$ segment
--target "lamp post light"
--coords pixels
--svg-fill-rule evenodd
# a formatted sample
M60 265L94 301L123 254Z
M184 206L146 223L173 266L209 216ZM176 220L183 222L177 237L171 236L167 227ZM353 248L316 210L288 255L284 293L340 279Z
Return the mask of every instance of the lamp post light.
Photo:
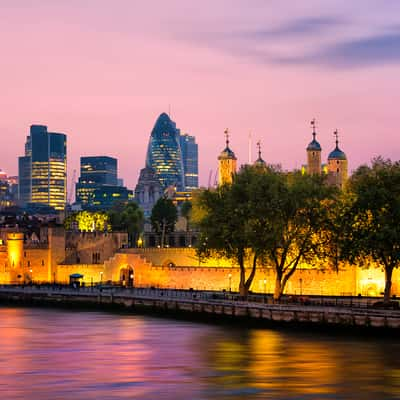
M33 278L32 274L33 270L32 269L28 270L30 271L30 279L32 285L33 283Z
M100 285L102 285L103 277L103 271L101 271L100 274Z
M229 292L231 292L231 287L232 279L232 275L230 272L228 276L229 280Z
M264 296L266 293L266 285L267 281L265 277L263 281L264 287Z

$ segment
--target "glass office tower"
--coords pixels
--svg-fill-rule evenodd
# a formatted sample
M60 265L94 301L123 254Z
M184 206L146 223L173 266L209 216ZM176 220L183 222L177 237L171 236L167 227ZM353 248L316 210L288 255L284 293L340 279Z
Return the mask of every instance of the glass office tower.
M124 202L133 200L133 192L125 187L119 184L117 173L117 159L109 156L89 156L80 158L80 175L78 183L76 183L76 201L83 209L94 210L106 210L112 207L115 202Z
M46 126L42 125L32 125L30 128L30 134L27 138L25 149L25 156L19 158L19 174L20 178L19 191L19 199L25 206L27 203L44 204L50 206L57 210L64 210L66 202L66 134L48 132Z
M180 142L180 133L175 124L166 113L162 113L158 118L152 131L148 147L146 161L146 167L151 168L155 171L156 175L164 189L170 186L175 186L179 192L184 190L184 170Z
M80 181L88 183L96 183L106 185L118 185L117 174L117 159L112 157L106 156L89 156L85 157L81 157L80 162Z
M198 188L198 146L195 142L195 137L185 134L180 136L180 144L182 153L184 172L185 191L191 191Z

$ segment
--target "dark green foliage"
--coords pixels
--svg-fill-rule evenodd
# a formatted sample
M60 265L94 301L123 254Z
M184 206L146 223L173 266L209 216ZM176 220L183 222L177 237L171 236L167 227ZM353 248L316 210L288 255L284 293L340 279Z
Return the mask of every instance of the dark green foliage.
M189 228L192 215L192 202L187 200L183 202L180 207L180 215L186 219L187 227L187 231Z
M352 201L347 214L347 222L346 237L341 244L341 250L344 258L353 263L358 263L363 260L372 259L384 268L386 277L385 292L385 302L390 301L391 283L393 269L399 267L400 261L400 163L378 158L373 160L371 167L365 165L358 168L350 179L349 186Z
M280 297L288 280L293 274L300 262L309 261L317 255L321 253L321 235L322 221L327 218L324 200L334 197L336 190L325 185L322 177L304 176L299 173L287 174L276 168L269 167L265 170L245 166L234 178L232 185L226 185L213 190L202 191L196 199L194 215L203 235L198 250L200 256L208 256L213 252L231 259L238 263L241 273L239 290L245 296L254 278L257 261L261 259L265 262L271 263L275 270L277 277L275 289L275 298ZM245 263L246 259L251 259L251 269L248 278L245 277Z
M109 219L112 226L113 231L123 231L128 233L129 238L129 242L131 246L135 246L138 238L143 229L143 213L137 204L133 202L127 203L116 203L108 213Z
M176 221L178 217L177 208L170 199L160 198L153 207L151 217L151 224L153 229L157 234L161 235L161 247L165 246L164 245L165 235L174 231Z

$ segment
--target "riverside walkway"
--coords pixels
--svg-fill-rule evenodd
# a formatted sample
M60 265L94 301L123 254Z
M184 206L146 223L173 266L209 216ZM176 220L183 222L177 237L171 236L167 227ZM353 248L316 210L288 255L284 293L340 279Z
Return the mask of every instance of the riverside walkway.
M185 314L207 316L211 318L248 319L264 323L285 324L294 324L370 328L385 328L391 330L400 328L400 310L394 309L381 309L373 308L371 304L376 303L377 299L364 298L316 297L285 297L281 303L273 303L271 297L266 295L251 295L245 302L237 294L221 292L144 288L96 287L73 288L68 286L47 285L41 286L0 286L0 304L15 302L26 304L81 305L91 305L104 308L110 306L122 308L134 312L156 312L168 314Z

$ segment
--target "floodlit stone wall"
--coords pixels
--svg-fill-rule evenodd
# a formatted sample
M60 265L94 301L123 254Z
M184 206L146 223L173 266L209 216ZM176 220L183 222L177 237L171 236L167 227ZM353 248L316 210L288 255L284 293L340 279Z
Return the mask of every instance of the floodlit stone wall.
M6 243L0 244L0 283L49 282L69 283L71 274L81 274L86 285L113 282L129 284L128 278L132 277L134 286L175 288L180 289L218 290L237 291L239 283L239 268L229 260L216 257L201 261L193 248L174 248L116 249L124 244L125 236L99 235L73 237L66 240L64 230L57 228L49 228L44 241L36 243L23 243L19 234L8 236ZM384 290L384 273L382 268L362 268L343 266L338 273L329 268L322 270L303 264L291 277L286 287L286 293L301 295L348 295L379 296ZM275 285L275 275L273 269L267 266L258 266L251 290L260 293L272 293ZM88 253L81 258L87 262L68 262L68 247L72 244L81 254ZM400 295L400 271L395 270L393 274L392 294ZM102 250L104 261L93 263L91 253ZM247 269L246 276L251 272Z

